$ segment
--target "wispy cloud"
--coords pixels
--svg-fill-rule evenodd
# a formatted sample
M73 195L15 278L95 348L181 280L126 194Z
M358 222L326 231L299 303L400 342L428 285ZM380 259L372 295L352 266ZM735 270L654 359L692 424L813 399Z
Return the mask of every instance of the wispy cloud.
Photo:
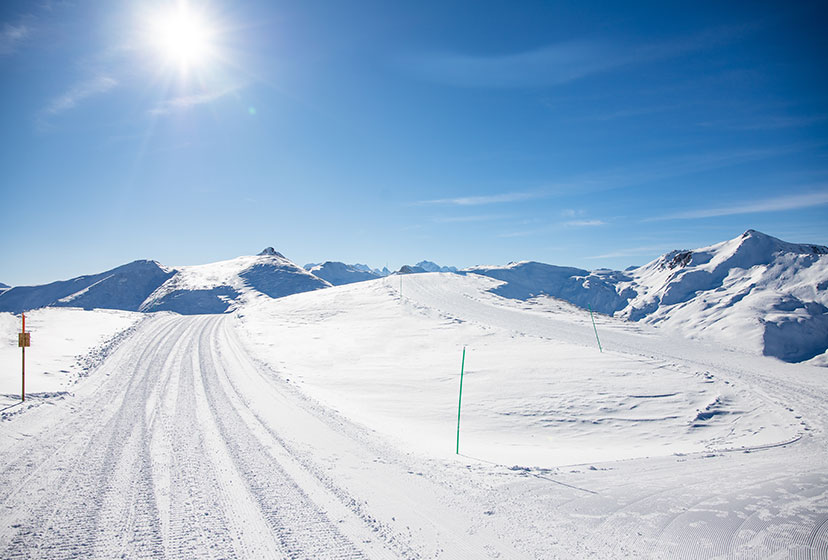
M542 198L548 195L535 192L509 192L491 195L473 196L449 198L437 199L420 201L415 204L419 205L442 205L473 206L506 203Z
M695 219L754 213L773 212L783 211L824 205L828 204L828 190L820 192L803 193L750 201L726 206L713 207L664 215L643 220L646 221L660 221L678 219Z
M200 105L208 104L236 91L242 88L241 84L218 89L205 91L194 94L176 97L164 101L148 111L153 115L167 115L178 111L187 110Z
M433 218L432 221L436 223L463 223L480 222L500 220L511 218L511 216L505 215L500 215L488 214L486 215L453 216L442 216Z
M571 227L592 227L606 225L605 221L597 219L592 219L588 220L574 220L568 221L563 223L564 226Z
M78 83L62 94L50 101L40 112L38 119L39 125L45 125L49 117L55 116L72 109L85 100L93 96L105 93L119 85L117 80L108 76L98 76Z
M428 53L410 57L403 61L405 67L423 79L449 85L465 87L514 88L559 85L567 83L595 74L626 66L666 59L721 43L741 33L745 29L722 27L668 43L633 45L585 40L564 42L543 46L536 49L515 53L488 55L449 53Z
M31 34L31 28L23 23L15 25L4 23L0 29L0 55L7 55L16 51L20 44L28 38Z
M813 114L815 115L795 116L761 116L753 117L749 122L743 121L739 122L733 121L727 121L719 122L711 121L699 123L699 126L711 128L717 128L729 130L747 131L778 130L788 128L802 128L818 124L828 120L828 114Z

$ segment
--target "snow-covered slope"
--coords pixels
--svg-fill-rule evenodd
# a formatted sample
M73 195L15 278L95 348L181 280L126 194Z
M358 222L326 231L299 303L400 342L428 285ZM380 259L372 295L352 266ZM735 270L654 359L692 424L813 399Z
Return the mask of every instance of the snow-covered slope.
M618 285L632 280L623 273L604 269L589 271L575 268L550 265L544 263L524 261L503 266L481 266L464 269L461 273L465 274L472 273L502 280L502 284L492 290L496 294L509 298L525 300L534 297L546 295L567 301L583 308L590 307L596 311L610 315L624 308L635 292L626 287L618 291Z
M814 359L814 363L827 365L828 358L828 248L818 245L789 243L750 229L735 239L691 251L685 250L670 252L643 266L622 272L602 269L591 271L532 262L513 263L503 267L472 267L461 272L488 276L506 282L491 291L501 296L524 300L535 297L549 296L606 314L668 327L690 336L711 337L728 344L792 362Z
M605 351L598 350L588 312L554 300L526 303L503 298L490 293L502 282L482 276L428 273L407 277L402 299L395 280L384 279L274 300L258 300L242 307L237 314L248 342L281 372L302 388L346 415L401 442L402 447L445 456L453 455L461 349L466 346L462 445L471 456L508 464L554 465L771 444L796 437L799 421L788 411L725 381L709 370L687 368L670 360L648 358L636 345L688 346L681 338L621 319L597 317ZM690 343L696 353L703 356L703 345Z
M375 279L382 276L368 269L357 265L348 265L342 262L326 261L325 263L314 265L305 269L312 274L328 282L333 285L341 285Z
M93 311L77 309L49 309L35 310L26 314L26 328L31 334L31 346L26 353L26 384L27 398L36 400L58 395L70 389L74 382L85 375L109 353L111 345L119 335L141 321L145 317L138 313L110 309ZM17 334L21 328L20 317L0 312L0 408L19 401L21 388L21 352L17 345ZM5 412L0 415L0 420L5 416Z
M270 247L255 256L244 256L226 261L196 266L166 267L154 261L140 260L102 273L39 286L15 287L0 293L0 310L14 313L46 307L68 307L116 309L131 311L172 311L183 314L222 313L230 309L242 296L263 294L273 298L331 286L331 284L309 273Z
M231 309L243 297L262 294L275 298L332 286L327 282L306 271L273 249L269 247L255 256L244 256L229 260L203 265L177 267L176 274L155 290L140 307L140 311L151 311L168 310L183 314L222 313Z
M618 315L628 318L671 326L691 335L712 336L734 345L755 350L791 362L807 360L825 353L828 343L828 247L816 245L789 243L750 229L736 239L690 251L674 251L630 272L631 280L618 286L634 290L638 293Z
M150 260L139 260L102 273L80 277L39 286L18 286L0 293L0 310L17 313L31 309L46 307L69 307L118 309L130 311L137 310L148 296L173 275L174 271Z

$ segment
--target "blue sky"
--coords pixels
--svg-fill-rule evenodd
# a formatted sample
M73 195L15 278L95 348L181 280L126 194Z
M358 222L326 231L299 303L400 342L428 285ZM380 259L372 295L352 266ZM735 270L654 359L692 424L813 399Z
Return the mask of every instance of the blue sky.
M2 180L0 281L14 285L41 283L101 271L141 257L172 265L204 263L254 253L271 244L298 263L338 260L395 268L424 258L461 267L529 259L590 269L641 264L670 249L698 247L731 238L750 228L792 241L828 244L828 40L823 30L824 8L817 2L346 2L252 2L190 1L185 10L173 2L5 2L0 6L0 176ZM195 24L198 45L183 54L158 39L171 18Z

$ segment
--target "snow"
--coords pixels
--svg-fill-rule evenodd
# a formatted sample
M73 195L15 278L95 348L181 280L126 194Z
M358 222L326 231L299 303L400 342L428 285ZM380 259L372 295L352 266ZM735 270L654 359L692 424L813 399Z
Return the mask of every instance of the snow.
M306 266L306 270L312 274L326 281L335 286L375 279L381 277L381 275L356 265L349 265L339 262L326 261L325 263L310 266Z
M131 311L137 311L145 299L174 273L155 261L139 260L102 273L56 282L41 286L18 286L0 293L0 310L16 313L45 306L119 309Z
M110 310L91 311L68 308L48 308L26 312L26 330L31 333L31 345L26 351L26 394L36 397L70 391L79 377L83 376L104 357L103 349L105 343L142 320L142 315L133 312ZM21 317L10 313L0 313L0 373L0 407L19 402L21 387L21 351L17 343L17 334L21 329Z
M818 287L828 276L828 248L815 245L790 244L750 229L738 238L697 250L671 253L630 273L632 280L628 285L639 293L619 315L670 328L686 335L710 339L792 362L808 360L825 352L828 345L828 292Z
M461 351L467 347L463 413L463 447L473 456L505 464L529 464L537 467L767 445L789 440L798 435L798 421L787 411L733 385L707 370L694 369L610 345L607 352L599 353L588 313L563 303L524 304L493 295L500 283L476 275L422 274L406 278L402 300L393 281L383 280L326 290L310 297L294 296L272 301L261 301L240 311L241 322L255 348L310 393L341 413L389 436L405 448L442 456L452 454ZM599 317L599 331L625 332L631 325L623 320ZM646 344L660 336L654 328L635 333L635 340Z
M32 355L44 371L67 370L82 355L77 384L49 404L2 415L0 434L0 548L5 558L489 558L512 559L597 558L828 558L828 416L824 404L828 381L823 368L788 363L702 338L692 340L671 329L596 313L596 325L604 351L599 351L588 312L545 294L518 300L495 293L505 282L478 274L428 273L356 283L272 299L257 290L244 293L234 313L195 316L47 308L31 313ZM249 268L239 261L220 273L201 268L188 279L201 290ZM455 450L460 358L466 348L459 456ZM10 344L0 355L0 371L17 371L20 350ZM15 341L16 317L0 313L3 338Z
M711 340L786 361L824 365L828 348L828 248L816 245L788 243L751 229L737 238L700 249L673 251L643 266L622 272L602 269L592 271L528 261L501 266L476 266L457 273L485 276L502 281L490 290L495 294L520 301L548 295L599 313L660 326L682 336ZM103 273L35 287L18 287L0 292L0 309L14 312L47 306L63 306L151 311L167 310L183 314L225 313L263 295L273 298L387 276L388 271L330 261L301 268L270 246L255 256L244 256L220 262L194 266L166 267L154 261L138 261ZM404 265L396 274L418 274L430 271L455 272L454 267L442 267L428 260L414 266Z
M791 362L813 360L811 364L820 364L828 344L828 248L816 245L788 243L750 229L738 238L699 249L673 251L643 266L621 272L602 269L592 271L533 262L512 263L506 266L480 266L466 269L460 273L490 276L505 282L492 290L496 294L520 300L546 295L606 314L659 326L680 335L710 340Z
M414 265L417 268L419 268L427 272L457 272L458 268L451 266L443 266L439 265L433 261L423 260Z

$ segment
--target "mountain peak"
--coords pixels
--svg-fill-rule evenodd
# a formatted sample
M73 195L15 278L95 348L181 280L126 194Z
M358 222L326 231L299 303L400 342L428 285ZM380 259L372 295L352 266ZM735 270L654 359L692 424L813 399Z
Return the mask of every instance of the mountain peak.
M265 249L260 252L257 256L278 256L276 257L286 258L282 254L278 252L272 247L266 247Z

